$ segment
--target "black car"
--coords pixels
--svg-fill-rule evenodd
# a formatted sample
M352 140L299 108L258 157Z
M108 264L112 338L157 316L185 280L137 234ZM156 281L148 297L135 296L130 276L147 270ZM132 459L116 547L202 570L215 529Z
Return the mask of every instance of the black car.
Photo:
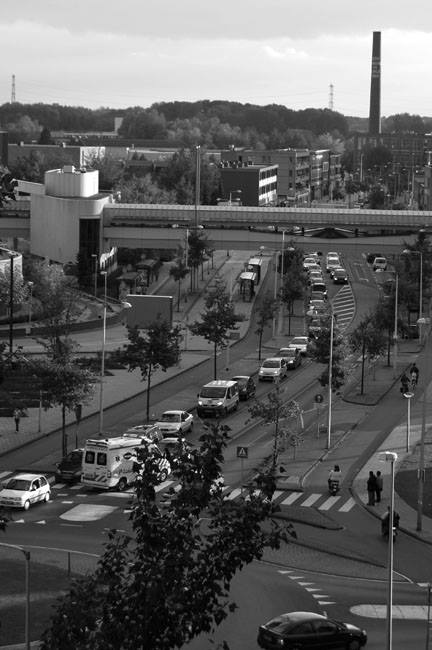
M78 448L67 454L57 465L57 469L55 475L57 480L65 482L72 482L80 480L82 472L82 462L84 449Z
M313 649L328 650L337 648L343 650L357 650L366 645L367 635L365 631L349 623L343 623L312 612L291 612L279 616L259 627L257 642L260 647L269 650L275 650L299 648L303 650Z
M231 378L232 380L237 382L239 389L239 398L242 400L247 400L251 397L255 396L256 390L256 386L254 381L251 376L244 375L239 375Z

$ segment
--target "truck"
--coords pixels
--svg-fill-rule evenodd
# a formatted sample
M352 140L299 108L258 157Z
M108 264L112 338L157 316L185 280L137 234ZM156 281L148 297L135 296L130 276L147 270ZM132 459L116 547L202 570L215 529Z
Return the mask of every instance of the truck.
M164 483L171 471L170 463L154 442L141 436L136 437L126 436L101 439L89 439L85 442L82 469L81 482L87 486L103 490L115 489L119 491L123 491L134 482L136 477L137 449L144 444L148 445L157 459L159 467L159 481Z

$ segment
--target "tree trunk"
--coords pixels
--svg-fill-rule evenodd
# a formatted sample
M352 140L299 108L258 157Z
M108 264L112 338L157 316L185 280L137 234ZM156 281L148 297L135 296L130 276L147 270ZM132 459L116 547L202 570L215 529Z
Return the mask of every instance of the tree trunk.
M147 382L147 386L146 407L146 422L148 423L150 420L150 399L151 381L151 377L152 367L150 364L148 370Z
M179 278L178 283L178 293L177 308L177 312L181 311L180 310L180 306L181 292L181 281Z
M214 378L216 381L217 377L217 344L215 341L214 346Z
M261 360L262 341L263 335L263 331L261 330L259 334L259 354L258 359Z
M62 455L63 457L67 455L67 446L68 448L66 429L66 409L65 405L62 405Z

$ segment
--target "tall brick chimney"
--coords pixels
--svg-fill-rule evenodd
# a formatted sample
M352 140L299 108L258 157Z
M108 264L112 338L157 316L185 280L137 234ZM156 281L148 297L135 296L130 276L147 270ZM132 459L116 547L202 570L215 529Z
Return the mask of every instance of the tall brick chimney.
M373 38L372 54L371 77L370 103L369 118L369 135L377 135L381 133L381 118L380 114L381 92L381 32L377 32L373 31Z

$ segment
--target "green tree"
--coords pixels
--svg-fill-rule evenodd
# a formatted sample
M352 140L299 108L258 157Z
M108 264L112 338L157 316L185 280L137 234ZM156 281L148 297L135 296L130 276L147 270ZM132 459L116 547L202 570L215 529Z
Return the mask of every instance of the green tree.
M67 648L101 650L167 650L182 647L200 635L206 635L205 645L211 644L215 629L237 606L230 596L230 585L233 578L243 567L262 557L266 548L277 549L296 535L291 525L283 525L273 517L279 508L271 500L272 491L256 493L256 482L238 500L226 500L217 481L221 474L228 437L227 427L213 425L205 429L198 448L184 450L181 444L173 455L172 472L182 489L169 491L167 500L158 499L155 489L158 483L158 461L151 446L143 445L138 450L137 474L130 516L132 535L111 532L95 573L74 582L69 592L59 600L49 627L43 635L41 650L63 650ZM261 484L266 484L266 473L260 473Z
M321 330L317 337L311 343L309 349L309 354L314 360L327 366L319 378L319 381L322 386L327 386L329 382L331 335L331 323L332 315L327 316L329 317L321 319ZM336 315L333 318L333 329L332 362L332 390L338 390L343 384L345 379L344 362L346 353L343 336L338 329Z
M73 347L69 339L64 339L62 343L62 351L60 355L58 345L52 352L51 358L40 359L33 362L33 370L36 376L41 379L41 386L42 404L45 410L55 406L60 406L62 413L62 454L66 456L68 444L66 430L66 413L75 411L78 405L88 403L94 394L94 388L95 378L89 370L81 368L74 362L72 351Z
M229 331L233 329L237 329L237 323L242 320L242 316L237 315L232 301L226 291L226 286L223 281L219 281L213 289L209 290L205 298L205 310L201 315L201 320L193 323L189 326L189 330L196 335L202 336L208 341L213 343L214 352L213 356L214 364L214 379L217 379L217 355L219 350L227 346L229 338Z
M82 309L77 302L77 295L73 278L66 276L62 268L57 265L49 265L44 262L35 262L30 269L30 278L34 282L33 295L41 309L38 315L39 320L46 326L46 337L54 350L58 346L58 356L62 355L62 337L68 336L71 330L72 323L77 320Z
M186 265L183 258L179 257L174 264L170 267L169 274L178 284L177 309L178 312L180 309L181 285L181 281L186 277L189 272L189 269Z
M142 381L147 380L146 411L146 421L150 421L150 403L151 381L154 372L160 368L164 373L169 368L178 363L180 356L179 340L180 334L180 327L176 325L173 329L166 320L159 318L153 321L142 333L137 327L127 329L129 341L124 350L119 351L119 356L128 366L128 370L132 371L138 368L141 373Z
M175 193L164 190L156 183L152 179L150 173L142 177L133 176L128 179L124 179L120 180L115 184L114 191L119 194L121 203L148 204L175 204Z
M294 306L295 301L304 297L307 284L307 280L302 268L299 268L293 265L289 267L283 278L283 285L281 289L281 299L287 306L288 312L289 328L288 333L291 334L291 318L293 314Z
M265 424L270 424L274 425L272 459L269 474L275 478L275 475L280 445L281 432L283 432L283 427L281 430L281 425L291 419L295 419L296 423L301 419L302 410L298 402L294 400L287 401L280 389L278 385L275 390L270 391L263 400L256 399L252 405L248 409L252 418L259 418L263 420Z
M368 314L349 335L349 347L355 352L361 351L362 358L361 373L361 389L360 394L364 395L364 373L366 357L370 359L380 355L386 349L386 337L383 331L375 326L373 314Z
M39 144L43 144L47 145L49 144L53 144L53 141L52 141L50 129L46 127L43 127L40 134L39 140Z
M267 293L264 297L261 303L257 309L257 315L256 320L257 328L254 333L258 335L258 342L259 346L258 351L258 359L261 360L263 334L265 329L271 320L275 317L278 307L278 301L272 297Z
M198 284L198 270L200 265L202 265L207 251L211 247L211 243L203 230L197 229L190 229L187 243L188 249L188 265L192 268L191 279L191 290L195 290Z

